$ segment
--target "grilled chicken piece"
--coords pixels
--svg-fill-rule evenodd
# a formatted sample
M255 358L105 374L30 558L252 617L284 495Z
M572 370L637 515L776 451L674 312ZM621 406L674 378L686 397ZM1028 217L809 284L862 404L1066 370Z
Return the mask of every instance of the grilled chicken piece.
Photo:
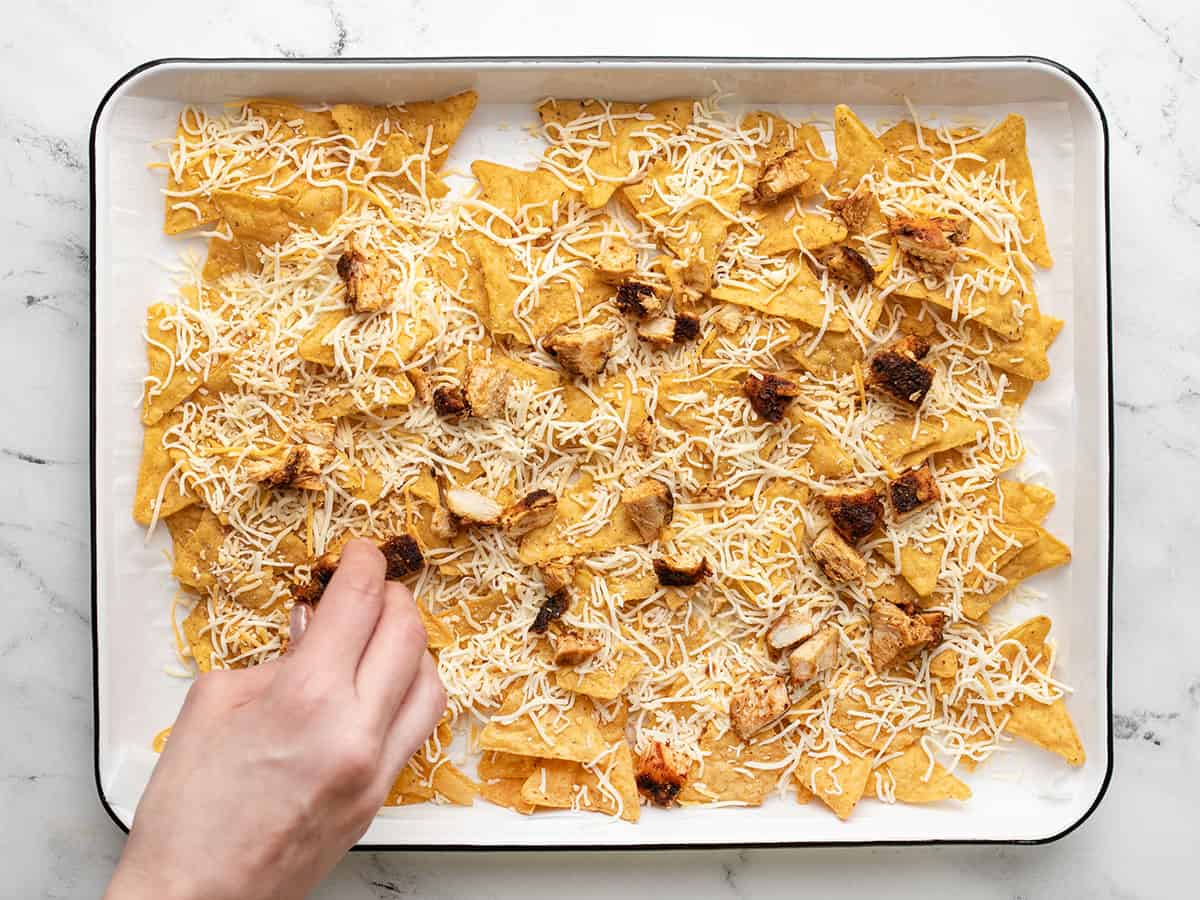
M711 320L724 331L731 334L736 332L741 326L744 320L743 312L734 304L725 304L712 314Z
M930 470L925 466L908 471L889 483L888 490L893 512L899 519L938 499L940 495L937 485Z
M604 369L612 350L614 333L601 325L589 325L576 329L559 329L545 341L546 347L567 371L588 378L596 376Z
M747 373L743 382L743 390L755 412L763 419L770 422L777 422L781 421L788 406L799 393L798 386L792 379L777 374L759 371Z
M783 650L805 641L813 635L815 629L811 613L806 607L800 608L793 607L783 614L769 629L766 636L768 646L773 650Z
M513 378L510 371L492 363L484 361L475 361L468 366L465 375L465 396L468 408L473 415L484 418L496 418L503 415L506 409L508 393Z
M654 559L652 563L656 576L660 585L666 587L690 587L698 583L711 572L706 559L702 557L697 563L689 563L673 558L662 558Z
M674 509L674 499L669 487L655 479L646 479L638 484L622 492L621 499L632 521L644 541L650 541L658 537L663 527L672 521Z
M888 220L888 229L899 250L905 253L909 263L916 272L934 276L945 276L959 259L958 247L965 243L969 234L969 221L965 219L927 218L900 216Z
M860 579L866 574L866 561L858 552L839 535L832 526L826 528L816 537L811 546L812 554L827 578L835 582L843 582Z
M602 646L599 641L581 636L572 632L565 632L558 637L555 646L554 665L558 667L566 667L575 666L583 663L599 652Z
M568 609L570 602L570 597L566 587L549 594L541 604L534 620L529 629L530 632L542 634L546 632L550 623L560 618Z
M500 522L506 534L514 538L519 538L533 530L549 524L554 519L557 508L557 499L553 493L538 488L524 496L521 500L505 509L500 516Z
M430 528L435 536L444 540L451 540L459 533L461 524L458 518L446 508L439 505L433 512L431 517Z
M446 418L455 418L471 414L471 409L463 389L457 385L437 387L433 393L433 402L435 410L439 416Z
M420 403L427 404L433 402L433 397L432 386L428 375L424 370L417 368L406 370L406 375L413 386L414 390L415 396Z
M607 245L600 250L595 257L595 270L602 280L615 284L619 284L634 274L637 268L638 256L637 251L627 241L614 239L609 241Z
M945 616L939 612L919 612L913 604L897 605L885 600L877 600L871 606L869 619L871 628L870 649L873 666L880 672L913 659L925 649L941 642Z
M389 285L384 261L375 255L367 253L353 237L347 242L347 248L336 264L338 274L345 284L347 306L356 313L373 312L386 308L391 299L388 295Z
M795 682L804 682L816 677L820 672L830 670L836 667L840 653L840 636L836 628L827 624L789 654L788 663L790 673Z
M445 491L445 504L450 513L463 523L481 525L494 525L499 521L503 511L502 507L494 500L475 491L463 488L450 488Z
M654 286L645 283L627 280L619 284L615 299L618 308L624 312L641 318L658 315L664 307L664 301Z
M564 591L573 583L574 575L574 568L568 557L558 560L547 562L540 565L539 569L546 592L551 595Z
M337 559L330 554L326 554L311 563L309 580L303 584L293 586L292 593L294 601L315 605L319 602L323 593L336 571Z
M387 538L379 547L386 560L386 580L397 580L421 570L424 565L423 553L416 539L408 533Z
M818 259L825 267L830 276L840 281L852 290L856 290L873 281L875 277L875 271L869 262L857 250L843 244L827 248L818 254Z
M853 234L862 232L872 211L876 206L875 196L867 189L861 186L844 198L832 200L827 203L828 208L843 219L849 233Z
M652 741L638 761L636 772L636 783L639 791L655 805L666 807L673 805L686 781L691 762L688 757L672 749L669 745L659 741Z
M674 316L658 316L638 324L637 333L642 339L657 346L667 346L677 343L682 343L696 339L700 332L700 322L697 316L681 313Z
M633 439L637 444L643 455L648 455L653 449L657 430L655 424L652 419L647 418L635 428L632 434Z
M729 706L729 714L734 731L744 740L748 740L751 736L777 721L786 713L791 704L788 688L783 679L776 676L763 675L750 677L732 697Z
M269 488L291 488L316 491L323 489L322 472L337 456L331 447L312 444L302 444L289 447L282 456L275 459L246 461L245 472L248 479Z
M882 520L884 511L879 492L871 487L857 492L832 492L820 496L820 501L833 522L833 526L848 543L856 543L871 534Z
M755 188L755 198L761 202L771 202L793 192L810 179L810 175L803 154L798 150L791 150L778 157L765 166Z
M877 352L870 360L867 383L870 387L885 392L897 400L919 408L932 385L934 372L931 367L920 362L929 352L930 344L925 338L915 335L907 335L891 345Z

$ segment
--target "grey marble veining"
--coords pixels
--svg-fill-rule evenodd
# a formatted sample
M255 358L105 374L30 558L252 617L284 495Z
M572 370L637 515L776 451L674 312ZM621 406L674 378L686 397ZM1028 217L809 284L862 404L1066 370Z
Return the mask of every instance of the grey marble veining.
M1099 0L1087 5L1018 1L956 5L952 14L907 15L894 4L856 4L855 27L848 27L843 4L758 4L751 7L696 0L669 17L645 3L457 4L412 0L361 3L209 0L186 8L121 2L29 4L0 38L0 386L0 569L4 612L0 636L0 852L6 871L0 896L79 897L98 895L120 850L122 837L99 808L92 782L87 475L88 234L87 135L93 109L108 85L135 64L162 56L404 56L554 53L887 56L1036 53L1065 62L1092 84L1106 109L1112 133L1112 222L1117 446L1116 774L1106 800L1086 826L1053 846L618 854L357 854L344 861L317 894L324 898L562 896L565 883L574 898L660 893L666 896L751 897L839 895L1003 897L1171 897L1189 894L1200 788L1200 629L1196 609L1200 533L1200 308L1195 271L1200 255L1200 11L1172 0Z

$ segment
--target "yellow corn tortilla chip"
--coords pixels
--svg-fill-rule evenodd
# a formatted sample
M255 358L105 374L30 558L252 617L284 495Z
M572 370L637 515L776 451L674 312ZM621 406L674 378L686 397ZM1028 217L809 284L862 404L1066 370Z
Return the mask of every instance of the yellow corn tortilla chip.
M998 574L1008 580L984 594L968 594L963 601L963 612L969 617L978 619L1003 598L1020 582L1045 570L1067 563L1071 558L1070 548L1040 526L1034 526L1031 530L1032 538L1024 540L1019 550L999 567Z
M575 140L584 139L590 144L586 151L587 167L593 174L593 181L584 172L572 175L582 183L582 199L589 208L602 208L622 183L633 173L635 166L630 154L646 153L657 142L686 128L692 120L693 100L676 98L646 103L636 103L617 101L549 99L538 105L537 112L553 140L559 135L558 129L576 122L570 129ZM546 158L574 169L581 160L570 149L552 147L545 152Z
M365 412L376 413L391 409L397 409L409 405L415 397L415 389L411 381L402 374L398 374L390 380L386 393L376 397L369 397L362 401L349 391L338 393L329 401L314 406L313 417L317 420L334 419Z
M334 118L328 110L317 111L309 110L297 104L277 99L263 99L248 102L245 107L256 115L266 120L271 126L281 129L280 139L285 139L296 136L313 138L327 137L336 133L337 128Z
M608 747L598 727L593 706L587 697L577 696L572 707L559 716L554 709L543 708L524 715L512 722L500 722L493 718L480 733L478 742L481 749L502 751L519 755L587 762L595 759ZM509 715L521 707L522 692L520 686L511 689L497 716ZM547 736L543 737L530 716L537 716Z
M1062 320L1042 314L1036 308L1026 311L1021 335L1017 340L1007 341L994 334L990 336L990 351L983 354L993 367L1031 381L1044 381L1050 376L1050 369L1047 354L1049 348L1060 332L1064 324ZM972 341L972 346L988 347L988 341Z
M456 298L473 311L490 331L490 307L482 270L477 258L470 249L456 247L448 238L441 238L431 255L426 260L435 278L447 288Z
M834 135L836 154L836 174L839 181L851 188L856 185L867 172L885 160L886 152L879 140L870 129L866 127L849 107L839 103L834 109Z
M740 127L744 133L759 127L771 133L767 143L757 149L759 166L763 167L784 154L795 150L803 161L809 177L797 188L793 196L806 201L822 196L822 189L834 174L835 166L828 158L828 153L819 130L810 123L796 125L781 117L765 111L756 111L744 116Z
M489 751L482 754L477 767L479 778L489 781L499 779L519 779L523 782L538 766L538 761L535 757L523 756L497 751Z
M166 192L164 199L164 231L168 236L217 222L220 217L220 209L212 199L200 190L208 180L201 158L193 157L182 169L180 178L176 178L173 169L168 169ZM184 120L189 113L185 112L181 115L176 131L176 147L181 143L185 146L193 142L193 136L184 128ZM181 192L186 196L178 196Z
M914 435L913 418L906 414L879 426L868 437L868 447L879 463L897 473L919 466L934 454L975 442L986 430L984 423L953 412L942 418L923 418Z
M796 424L797 428L792 440L811 444L806 459L817 477L834 479L847 477L854 472L854 463L838 441L819 420L793 406L786 413L788 420Z
M791 358L803 369L822 379L829 379L836 375L851 374L856 363L861 364L865 357L863 349L851 332L837 333L826 332L814 349L812 342L817 329L799 328L794 342L784 348L784 353Z
M1034 660L1045 652L1045 642L1048 636L1052 623L1049 617L1040 614L1014 627L1004 634L1001 641L1015 641L1022 645L1026 650L1030 660ZM1010 646L1002 646L998 652L1011 663L1015 660L1017 653L1017 648Z
M1055 503L1055 495L1050 489L1036 484L1002 479L998 483L1003 505L1003 520L1008 521L1022 521L1033 524L1041 524L1048 515Z
M1074 767L1082 766L1086 760L1086 753L1067 709L1065 700L1061 698L1050 704L1042 704L1023 696L1011 706L1011 715L1005 727L1005 731L1059 755Z
M143 450L135 493L133 515L136 522L148 526L154 517L154 509L160 490L164 491L159 517L167 517L199 501L191 490L182 487L177 473L163 489L163 483L175 464L167 451L163 448L162 443L165 432L179 422L179 418L175 413L145 427L143 437Z
M184 585L198 589L205 589L213 584L212 569L217 563L220 549L225 540L227 530L218 517L206 508L189 507L166 518L165 521L172 535L174 560L172 574Z
M481 199L498 208L515 220L522 213L530 228L550 227L553 223L556 209L580 200L580 194L568 186L553 173L545 170L522 170L483 160L477 160L471 164L471 170L481 186Z
M601 780L594 772L580 763L555 759L539 760L536 768L525 780L521 789L521 798L529 804L541 807L596 811L614 815L618 813L618 800L601 786ZM620 799L620 818L636 823L640 817L640 801L634 778L632 755L627 744L622 740L611 755L594 768L604 771Z
M225 240L214 236L209 242L206 260L202 273L203 280L208 283L218 283L225 276L249 268L249 262L243 247L238 240Z
M147 345L148 380L143 401L142 421L144 425L152 425L190 396L202 382L203 373L195 373L178 366L172 368L172 361L177 352L178 342L177 331L166 321L178 313L179 307L171 304L159 303L150 306L147 311L146 333L149 340Z
M199 600L181 624L181 629L192 657L201 673L210 671L212 667L212 660L215 650L208 630L209 624L206 602Z
M530 815L538 808L534 805L525 801L522 796L522 789L526 778L506 778L489 781L484 781L479 785L481 797L488 802L515 810L523 815Z
M875 771L894 781L893 793L897 801L910 804L924 804L949 799L967 801L972 795L970 788L935 761L927 780L925 775L929 769L929 761L925 752L919 744L914 744L898 757L889 760Z
M757 253L769 256L780 255L803 248L815 252L846 240L848 232L843 224L814 213L805 212L792 198L786 198L762 211L757 217L756 228L762 239L755 248Z
M466 90L442 99L408 102L393 111L393 119L417 146L425 146L427 139L431 149L431 165L435 171L441 168L477 105L479 96L475 90Z
M856 748L845 762L829 757L816 757L806 754L801 757L794 776L798 782L811 791L843 821L848 818L864 793L871 774L872 761L864 755L857 755L860 751Z
M619 654L614 672L597 669L582 673L573 668L558 669L555 673L555 682L561 688L602 700L612 700L621 694L633 679L644 667L644 661L632 654Z
M556 519L549 524L530 532L520 542L518 557L523 564L531 565L562 557L572 557L597 553L628 545L647 543L635 526L623 504L618 504L610 520L593 534L565 534L565 529L578 520L589 509L592 485L590 479L584 478L570 491L559 498Z
M682 805L705 804L723 800L738 801L751 806L759 806L778 784L781 770L776 768L755 768L753 764L773 764L783 759L786 753L779 740L767 744L743 742L731 729L718 736L715 727L709 724L701 738L700 749L705 755L703 768L693 765L687 782L677 798ZM759 735L759 741L769 734Z
M869 713L876 717L881 711L881 704L873 699L869 703L854 694L844 694L836 700L829 719L835 727L861 745L875 750L895 752L909 747L921 737L922 729L909 726L897 730L884 716L885 722L871 721L865 715ZM863 687L864 691L874 699L881 694L882 690Z
M818 329L828 319L827 331L846 332L850 327L843 313L830 307L817 277L799 258L792 260L786 280L773 288L757 283L745 288L730 282L741 280L736 270L730 274L730 281L713 288L710 292L711 298L751 308L767 314L800 321Z
M336 356L332 342L326 341L330 334L345 320L353 318L352 331L368 321L373 314L356 314L346 310L332 310L319 315L315 326L303 335L298 347L298 356L307 361L329 367L336 366ZM374 364L375 368L400 368L411 359L433 337L434 331L432 324L423 319L417 319L413 328L398 329L393 344L390 348L378 348L379 356ZM397 379L397 392L404 392ZM398 312L393 315L404 315Z

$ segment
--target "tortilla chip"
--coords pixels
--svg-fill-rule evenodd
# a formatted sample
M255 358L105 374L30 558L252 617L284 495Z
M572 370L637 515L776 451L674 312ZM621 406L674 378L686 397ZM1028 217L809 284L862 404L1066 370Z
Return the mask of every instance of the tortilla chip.
M194 157L182 170L180 178L176 178L173 169L168 169L166 192L164 199L164 232L168 235L178 234L194 228L214 224L220 217L220 209L212 199L200 191L201 185L208 181L202 159ZM175 145L192 143L193 137L184 127L184 119L189 114L185 111L181 115L176 131ZM176 204L190 204L181 207Z
M825 333L814 349L812 342L817 330L808 328L800 328L794 342L783 349L801 368L824 380L837 376L852 373L855 363L861 364L865 358L864 351L852 333Z
M914 744L921 737L922 729L910 726L897 730L887 722L870 721L863 716L869 712L874 715L881 713L881 704L873 701L869 703L854 694L844 694L836 700L829 719L837 729L861 745L879 751L898 752ZM882 690L862 687L873 698L881 694Z
M809 177L801 184L791 196L807 201L822 197L822 189L836 171L834 165L830 160L820 131L810 123L796 125L784 118L765 111L756 111L743 116L740 128L744 133L760 127L771 135L764 146L757 147L758 164L763 167L788 152L796 152L802 160Z
M147 426L155 424L165 415L189 397L202 382L202 373L194 373L181 367L172 368L172 361L177 351L177 334L174 328L167 326L166 320L177 313L178 307L172 304L158 303L150 306L147 311L146 333L149 340L146 347L148 368L148 379L143 400L142 423Z
M1044 381L1051 375L1047 352L1064 325L1062 320L1042 314L1035 309L1030 309L1025 314L1021 336L1015 340L1007 341L994 334L990 336L990 351L983 354L993 367L1031 381ZM972 346L988 347L988 338L972 341Z
M390 380L388 391L377 397L372 396L361 400L348 390L338 391L330 401L316 405L313 411L313 418L317 420L328 420L361 413L379 413L408 406L415 397L415 389L411 381L401 373Z
M572 707L559 718L554 710L545 708L529 713L510 723L500 722L493 718L480 733L478 742L481 749L502 751L519 755L588 762L598 757L607 747L597 724L594 709L587 697L577 696ZM522 702L522 689L518 686L510 691L497 716L509 715L519 708ZM530 718L537 715L547 737L543 737Z
M594 120L593 124L571 127L572 140L587 140L587 167L596 177L595 181L588 180L587 172L572 175L582 181L582 201L591 209L603 207L617 189L633 172L636 166L630 154L641 154L651 149L653 140L660 140L686 128L692 120L694 101L676 98L644 103L614 101L549 99L539 104L537 111L552 141L559 136L561 127L583 120ZM545 153L547 159L575 168L581 159L571 148L551 146Z
M523 815L530 815L538 808L534 805L525 801L522 796L522 789L526 778L506 778L492 781L483 781L479 786L481 797L488 802L515 810Z
M537 769L539 761L533 757L517 755L498 751L489 751L483 753L478 763L477 770L479 777L487 781L499 779L520 779L522 782Z
M812 445L805 458L811 467L816 477L833 479L849 477L854 471L854 462L842 448L840 443L817 418L800 411L798 407L792 406L786 413L788 420L797 425L793 440Z
M818 758L806 754L801 757L795 772L796 780L810 790L843 821L848 818L864 793L871 774L872 761L864 755L858 755L857 748L844 763L831 757Z
M225 541L227 530L218 517L206 508L191 507L167 517L165 521L172 535L174 559L172 573L182 584L197 589L206 589L213 584L212 569L217 563L221 547Z
M849 107L839 104L834 109L834 134L836 153L836 174L839 181L852 189L866 173L885 159L886 151L874 133L863 124Z
M1024 646L1030 660L1035 660L1046 652L1045 643L1048 636L1052 623L1049 617L1042 615L1031 618L1025 622L1014 627L1004 634L1001 641L1015 641ZM1017 649L1011 646L1004 646L999 649L999 653L1007 659L1010 664L1016 659Z
M521 797L528 804L541 807L595 811L615 815L618 811L618 801L601 786L601 781L593 771L580 763L556 759L539 760L536 768L525 780L521 789ZM628 745L622 740L611 757L595 767L607 772L608 779L620 798L620 818L636 823L640 817L640 801L635 781L632 755Z
M1035 524L1041 524L1054 506L1056 498L1051 489L1031 483L1006 480L1001 480L997 483L1003 503L1003 520L1011 522L1019 521Z
M154 508L163 482L176 464L162 445L165 432L181 421L175 413L145 427L143 437L143 450L135 493L133 515L136 522L148 526L154 517ZM163 491L163 498L159 513L161 519L198 502L197 496L189 489L182 487L177 473Z
M984 423L951 411L942 419L923 418L914 437L912 416L904 415L881 425L868 436L868 447L879 464L897 473L919 466L933 454L975 442L986 430Z
M202 271L202 278L209 283L216 283L226 276L249 268L249 263L241 243L236 240L224 240L215 236L209 240L206 261Z
M1059 755L1073 767L1082 766L1086 760L1086 753L1067 709L1065 700L1061 698L1048 705L1024 697L1017 700L1011 707L1011 715L1004 730L1009 733Z
M490 331L490 307L482 269L478 259L466 249L460 249L443 237L426 260L435 278L442 284L461 302L473 311Z
M876 770L894 781L893 793L897 801L910 804L921 804L950 799L966 801L973 795L970 788L935 761L927 780L925 775L929 769L929 761L925 752L919 744L915 744L899 756L886 762Z
M815 252L846 240L848 232L843 224L820 215L806 212L790 197L764 209L757 217L756 228L763 238L754 249L759 255L774 256L802 249Z
M550 524L532 531L520 541L518 557L523 564L531 565L562 557L589 555L624 546L647 543L634 524L623 504L618 504L610 520L592 535L565 535L565 529L582 517L590 506L592 486L590 479L583 478L573 488L559 499L556 517Z
M320 314L314 327L304 334L296 351L303 360L329 367L336 367L336 356L332 342L326 342L327 337L345 320L354 317L353 330L376 314L355 314L347 310L333 310ZM422 319L417 321L410 335L406 329L398 329L393 346L388 349L380 348L379 356L374 365L376 369L401 368L433 337L434 329L430 323ZM398 393L405 393L398 380L396 385Z
M681 804L705 804L724 800L738 801L751 806L759 806L779 783L780 769L754 769L750 763L764 764L777 763L787 754L779 740L767 744L743 742L731 729L718 736L715 727L710 723L701 738L700 749L705 756L702 770L695 765L687 782L677 798Z
M553 173L545 170L522 170L483 160L477 160L470 165L472 173L480 183L482 200L500 209L511 218L516 219L521 213L529 227L535 229L552 227L558 209L581 199L579 193L568 186Z
M727 283L716 286L710 292L711 298L751 308L767 314L799 321L818 329L828 319L827 332L846 332L850 327L843 313L830 307L816 275L800 259L793 259L786 280L772 288L756 283L750 288ZM739 274L736 270L730 274L730 281L739 281Z
M555 683L561 688L602 700L612 700L621 694L633 679L644 667L644 662L638 657L630 653L618 654L615 670L610 672L600 669L596 669L582 673L573 668L558 669L555 673Z
M984 594L968 594L963 601L963 613L971 618L978 619L1003 598L1020 582L1045 570L1067 563L1071 558L1070 548L1040 526L1033 526L1031 539L1023 541L1020 549L1000 566L996 573L1008 580Z
M431 149L431 167L436 171L442 167L478 103L478 93L473 90L466 90L438 100L416 101L404 103L400 108L392 108L392 118L417 146L424 147L427 141Z
M209 625L207 605L202 598L195 605L180 625L192 657L201 673L210 671L215 650L208 630Z

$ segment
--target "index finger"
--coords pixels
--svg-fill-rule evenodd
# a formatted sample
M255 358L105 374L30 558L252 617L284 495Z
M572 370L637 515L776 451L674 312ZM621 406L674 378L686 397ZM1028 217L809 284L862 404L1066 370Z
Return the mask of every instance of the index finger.
M382 553L370 542L362 539L353 539L345 547L335 573L322 594L319 606L305 632L303 642L296 650L294 659L305 665L313 665L346 673L353 678L359 662L384 609L385 576L386 566Z

